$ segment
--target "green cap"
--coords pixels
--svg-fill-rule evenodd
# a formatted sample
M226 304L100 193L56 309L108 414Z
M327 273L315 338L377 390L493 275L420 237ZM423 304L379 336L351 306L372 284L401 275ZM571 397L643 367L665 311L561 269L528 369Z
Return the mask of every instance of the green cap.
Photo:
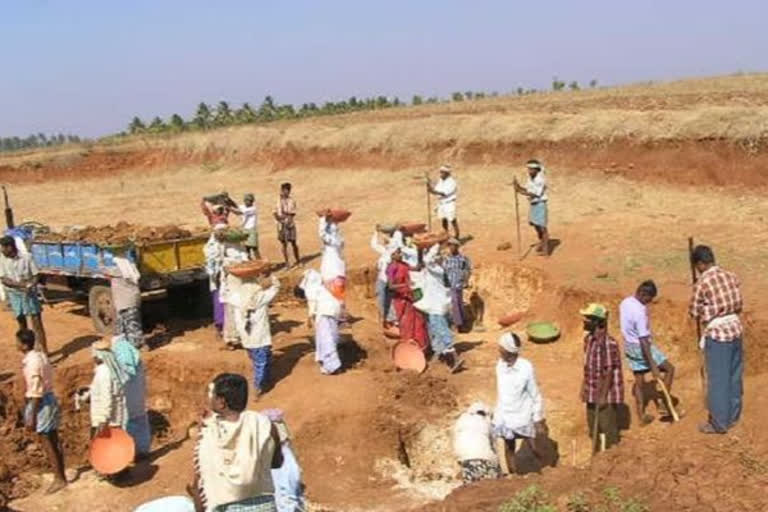
M607 318L607 309L602 304L594 303L590 303L584 308L579 311L582 316L595 317L604 320Z

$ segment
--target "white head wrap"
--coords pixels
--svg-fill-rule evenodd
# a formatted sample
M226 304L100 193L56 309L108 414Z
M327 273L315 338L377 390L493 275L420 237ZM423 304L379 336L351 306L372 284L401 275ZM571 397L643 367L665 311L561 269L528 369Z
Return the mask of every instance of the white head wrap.
M486 415L490 415L491 411L490 407L482 401L477 401L472 403L467 410L468 413L471 414L485 413Z
M520 347L516 345L515 340L513 333L509 332L503 334L498 341L499 346L508 352L512 354L516 354L520 352Z

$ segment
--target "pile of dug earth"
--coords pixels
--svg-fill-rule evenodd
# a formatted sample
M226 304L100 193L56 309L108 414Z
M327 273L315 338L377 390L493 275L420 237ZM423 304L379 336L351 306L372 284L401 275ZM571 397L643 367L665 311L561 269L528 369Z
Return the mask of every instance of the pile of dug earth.
M35 236L35 240L55 242L81 242L105 245L125 245L131 243L144 243L156 241L182 239L206 234L206 229L198 228L192 231L173 225L167 225L154 227L133 225L126 222L120 222L113 226L103 226L71 227L58 232L39 233Z

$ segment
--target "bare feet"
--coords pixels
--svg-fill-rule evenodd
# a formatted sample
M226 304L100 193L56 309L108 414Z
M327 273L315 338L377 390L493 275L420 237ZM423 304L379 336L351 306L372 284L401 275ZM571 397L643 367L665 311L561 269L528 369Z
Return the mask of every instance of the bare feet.
M57 492L61 490L67 486L67 481L59 479L54 479L53 483L49 487L45 492L45 494L52 494Z

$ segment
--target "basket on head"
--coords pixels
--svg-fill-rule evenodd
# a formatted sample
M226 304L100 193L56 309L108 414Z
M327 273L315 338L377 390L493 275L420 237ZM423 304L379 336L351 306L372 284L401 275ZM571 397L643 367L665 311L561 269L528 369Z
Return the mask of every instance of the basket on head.
M412 222L408 223L401 223L400 228L403 234L407 236L412 236L418 233L422 233L426 232L426 224L422 223L415 223Z
M238 278L251 278L268 274L271 269L271 265L269 261L265 260L255 260L237 264L227 267L227 271Z
M324 208L326 209L321 209L316 212L319 217L329 216L333 222L340 223L345 221L351 216L351 212L348 210L340 208Z
M99 473L105 475L110 475L118 473L127 467L133 460L135 456L135 446L133 438L126 432L122 429L117 427L109 427L105 433L94 438L91 442L89 453L89 459L94 469Z
M427 249L433 246L433 245L443 243L449 239L449 235L445 232L437 233L433 233L422 233L414 235L413 238L415 245L421 249Z
M385 234L389 235L393 234L397 227L395 224L382 224L378 225L378 231Z
M246 232L238 228L229 228L224 231L223 236L226 241L230 243L240 243L248 239L249 234Z

